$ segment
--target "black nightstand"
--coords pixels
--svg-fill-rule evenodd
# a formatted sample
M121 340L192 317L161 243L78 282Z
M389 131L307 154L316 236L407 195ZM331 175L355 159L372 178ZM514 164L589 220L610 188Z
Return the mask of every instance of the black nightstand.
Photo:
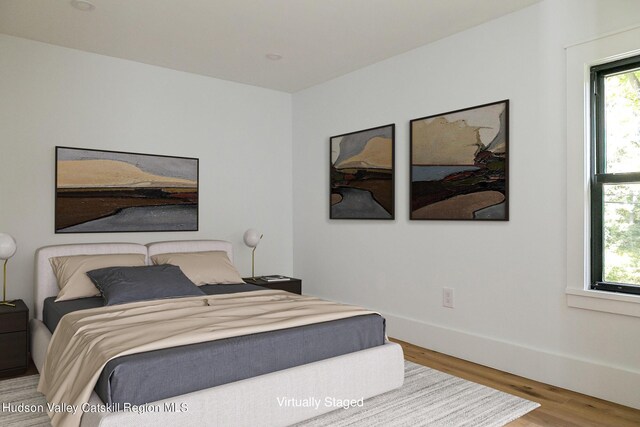
M28 365L28 324L29 312L27 307L22 300L14 300L15 307L4 306L0 306L0 350L0 377L24 373Z
M247 283L256 285L270 289L282 290L297 294L301 294L301 279L289 278L291 280L284 281L272 282L268 282L256 277L256 279L250 278L242 278Z

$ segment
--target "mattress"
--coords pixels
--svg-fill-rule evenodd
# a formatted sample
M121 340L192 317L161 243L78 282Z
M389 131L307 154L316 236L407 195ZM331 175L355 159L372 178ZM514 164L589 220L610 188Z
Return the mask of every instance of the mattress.
M116 358L108 362L101 374L95 389L99 397L107 404L124 403L139 405L301 365L385 344L385 319L378 315L366 315L286 329L129 355ZM51 297L45 300L43 317L46 325L52 332L64 314L78 310L102 306L102 299L98 297L55 303ZM206 294L220 294L265 289L254 285L243 284L239 285L209 285L200 287Z

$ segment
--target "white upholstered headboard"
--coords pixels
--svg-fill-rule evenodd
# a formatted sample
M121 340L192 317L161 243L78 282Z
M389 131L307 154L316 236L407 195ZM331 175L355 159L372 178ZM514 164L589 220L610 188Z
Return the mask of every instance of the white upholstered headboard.
M64 256L104 254L143 254L147 256L147 263L149 263L149 257L157 254L168 253L213 251L226 251L231 262L233 262L232 246L230 242L218 240L190 240L186 241L177 241L157 242L146 245L131 243L105 243L83 244L72 244L42 247L36 251L35 313L34 317L41 321L43 317L43 303L46 298L57 295L59 290L49 259L53 257Z

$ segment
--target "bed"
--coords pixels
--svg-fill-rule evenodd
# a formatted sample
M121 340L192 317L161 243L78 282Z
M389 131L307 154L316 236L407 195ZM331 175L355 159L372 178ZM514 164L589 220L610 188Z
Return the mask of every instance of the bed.
M239 337L230 341L205 343L190 347L187 353L183 347L132 357L126 357L105 367L100 380L88 402L96 407L108 404L127 402L146 408L172 408L170 411L137 411L87 412L82 416L81 426L149 425L180 424L185 426L196 425L290 425L336 409L326 405L287 405L286 402L301 401L308 398L365 399L399 387L403 381L403 355L400 347L366 331L381 320L371 316L347 319L338 325L340 329L350 333L338 335L342 338L341 348L333 349L325 345L310 346L311 352L288 359L284 348L296 339L304 339L306 343L336 341L332 325L323 324L302 332L284 329L271 335L259 334L262 344ZM53 246L39 249L36 254L35 318L31 322L32 357L37 368L41 371L56 322L65 314L65 309L55 313L56 305L49 298L58 294L58 286L48 259L60 256L104 254L141 254L148 258L158 254L188 252L225 251L232 262L233 258L231 243L222 241L204 240L153 243L145 246L131 243L86 244ZM213 371L217 372L213 383L201 383L194 388L191 381L181 381L186 375L166 368L167 359L191 367L189 374L198 381ZM137 382L135 374L142 365L147 370L139 377L155 379L142 389L158 392L147 394L132 393L131 381ZM210 292L250 292L256 289L248 285L218 286ZM212 369L212 353L216 363L223 361L221 366L245 363L240 373L228 369ZM166 383L189 383L187 388L167 390ZM237 356L230 357L226 348L233 348ZM268 345L280 351L260 351ZM114 372L120 372L120 378L113 382ZM91 305L99 302L83 301Z

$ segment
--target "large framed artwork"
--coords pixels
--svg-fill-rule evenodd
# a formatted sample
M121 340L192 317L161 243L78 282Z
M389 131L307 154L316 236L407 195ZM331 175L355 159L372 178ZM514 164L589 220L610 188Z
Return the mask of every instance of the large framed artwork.
M508 172L509 112L509 100L504 100L492 103L412 120L410 124L411 139L410 156L410 220L474 220L507 221L509 217Z
M198 187L199 159L192 158L64 147L56 147L55 233L88 233L166 231L198 231Z
M330 137L330 219L394 219L394 150L395 124L378 127Z

